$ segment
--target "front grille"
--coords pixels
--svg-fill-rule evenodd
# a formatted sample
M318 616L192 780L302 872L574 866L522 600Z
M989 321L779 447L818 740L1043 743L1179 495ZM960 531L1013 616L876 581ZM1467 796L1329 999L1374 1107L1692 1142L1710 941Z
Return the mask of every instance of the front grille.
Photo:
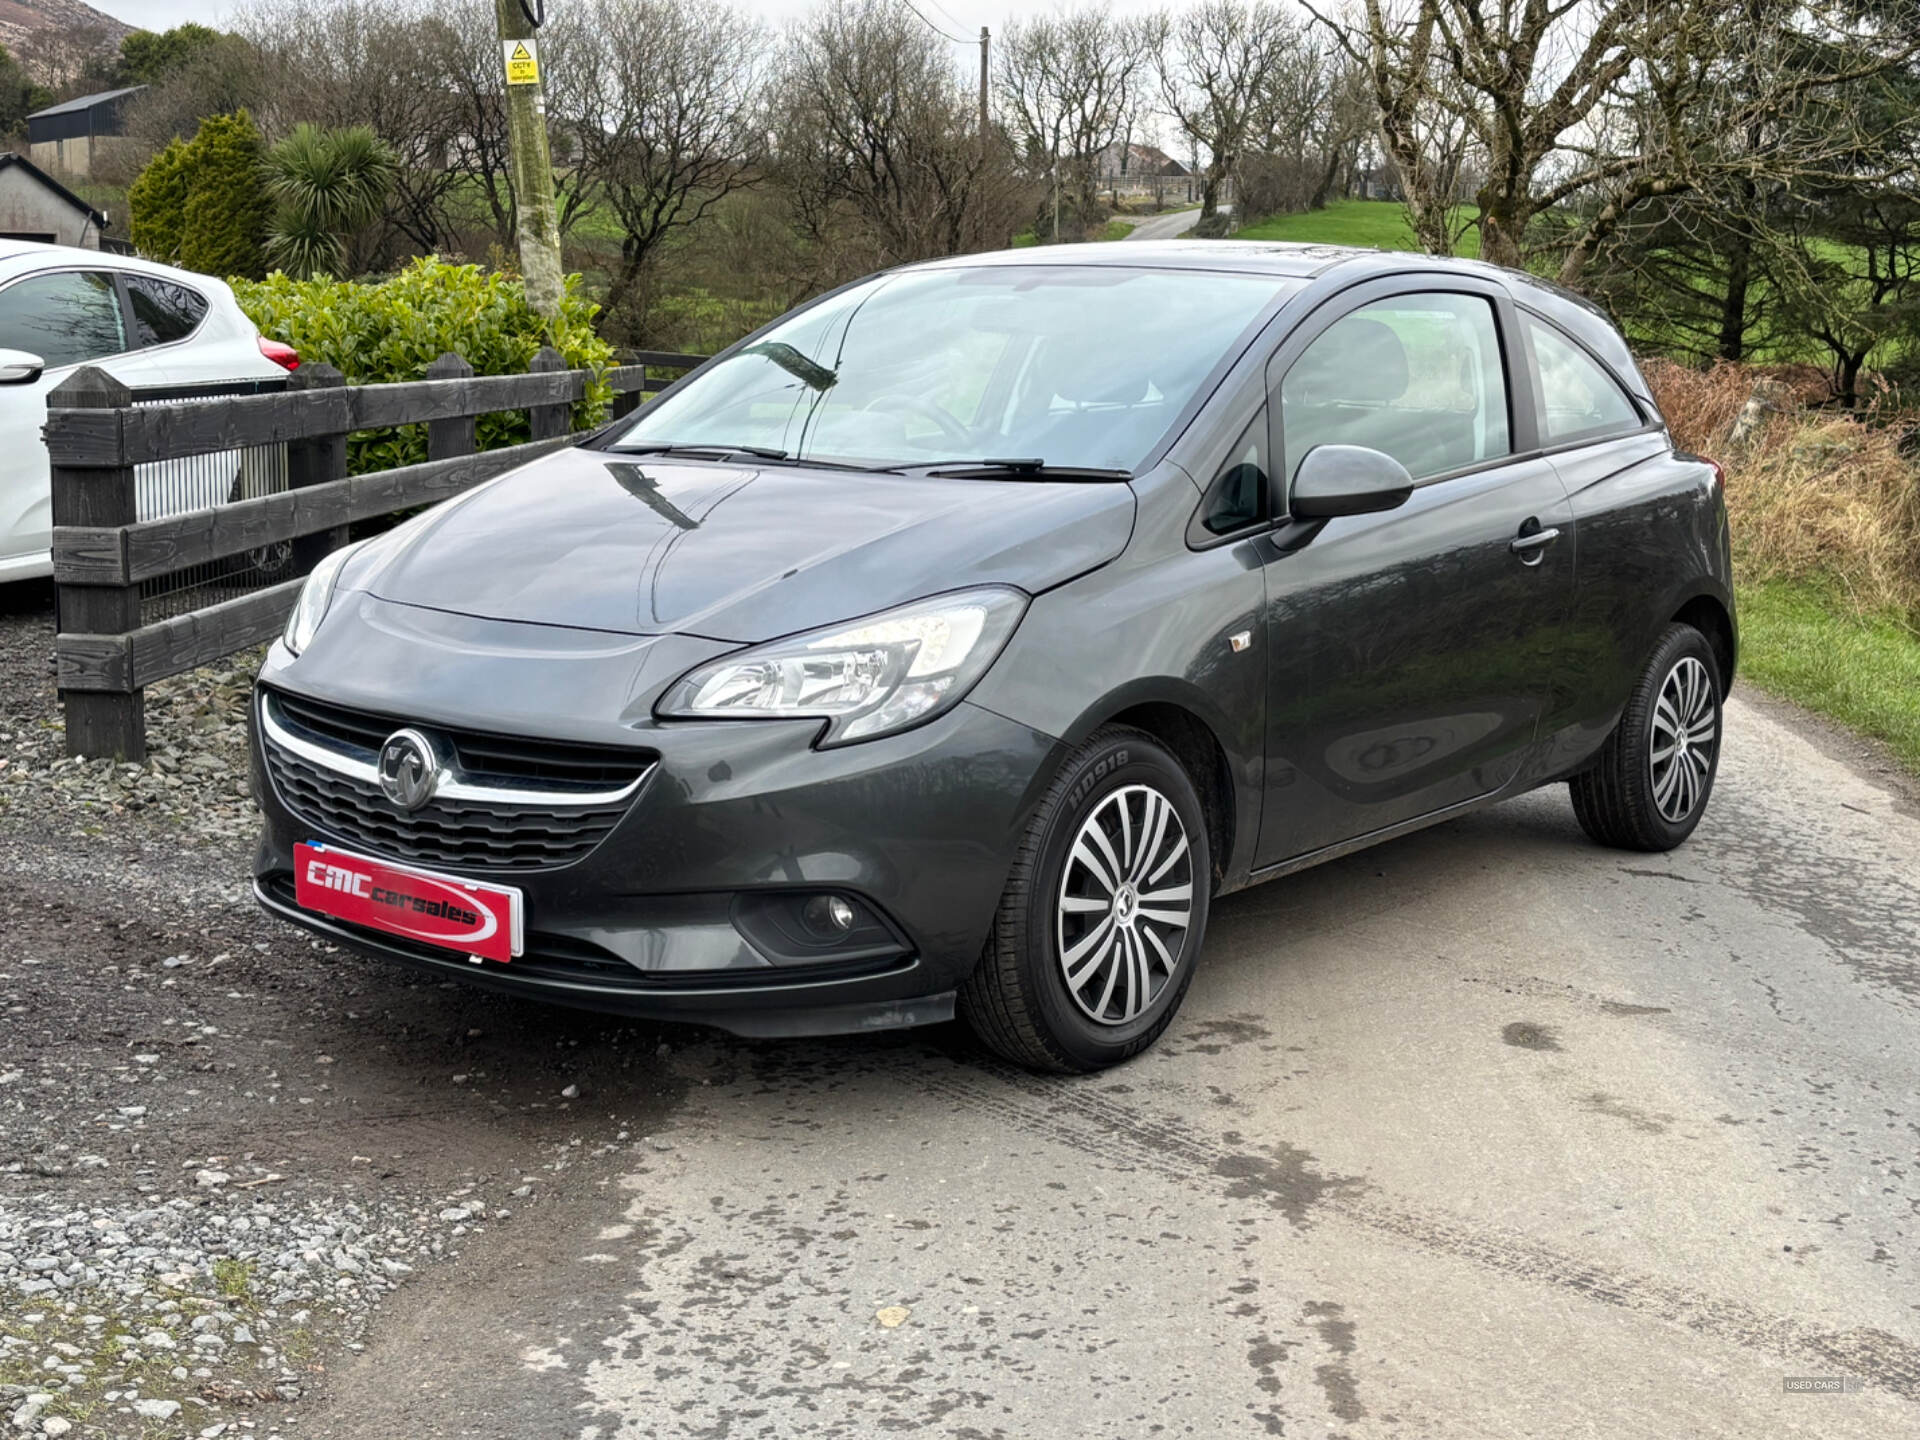
M610 790L624 788L646 771L655 757L649 752L626 748L541 740L431 727L450 743L462 773L477 783L574 786ZM376 716L276 690L271 696L282 718L313 737L341 749L376 753L389 735L411 721Z
M457 784L412 812L396 806L381 792L373 770L379 747L399 722L273 692L262 695L263 750L270 779L283 806L322 837L383 857L467 871L540 871L574 863L592 852L625 814L655 758L649 752L436 730L451 752Z

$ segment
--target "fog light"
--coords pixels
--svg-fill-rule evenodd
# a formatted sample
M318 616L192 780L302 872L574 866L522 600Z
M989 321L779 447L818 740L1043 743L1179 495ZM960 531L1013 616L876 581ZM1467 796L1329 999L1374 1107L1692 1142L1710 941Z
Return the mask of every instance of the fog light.
M853 928L856 918L855 910L849 901L837 895L814 896L806 903L802 918L809 929L822 937L836 938L846 935Z
M899 960L911 952L901 933L868 902L856 895L799 891L769 891L738 894L731 909L734 926L748 943L774 966L837 964Z

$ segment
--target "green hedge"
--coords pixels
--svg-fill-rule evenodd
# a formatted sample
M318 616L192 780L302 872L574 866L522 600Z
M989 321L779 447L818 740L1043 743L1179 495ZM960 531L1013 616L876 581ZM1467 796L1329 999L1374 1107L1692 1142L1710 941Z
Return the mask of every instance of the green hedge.
M552 327L528 306L518 278L483 272L478 266L449 264L428 256L383 282L296 280L277 272L261 282L235 282L234 291L243 309L266 336L294 346L304 362L331 363L354 385L424 379L426 366L446 351L461 354L479 375L522 374L541 347L551 341L572 367L596 372L572 417L576 430L602 424L608 413L613 390L599 375L613 363L612 346L594 333L591 322L599 307L578 295L578 277L569 277L560 315ZM356 475L426 459L424 426L356 433L349 441L349 467ZM480 449L499 448L531 439L524 411L481 416L476 427Z

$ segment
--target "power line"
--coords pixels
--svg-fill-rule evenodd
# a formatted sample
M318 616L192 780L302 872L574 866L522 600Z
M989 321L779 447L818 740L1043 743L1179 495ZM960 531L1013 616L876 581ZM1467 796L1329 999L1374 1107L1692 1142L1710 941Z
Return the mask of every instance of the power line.
M940 0L928 0L935 12L959 29L963 30L970 28L962 21Z
M906 7L932 31L953 43L970 45L976 42L952 34L933 22L910 0L902 0Z

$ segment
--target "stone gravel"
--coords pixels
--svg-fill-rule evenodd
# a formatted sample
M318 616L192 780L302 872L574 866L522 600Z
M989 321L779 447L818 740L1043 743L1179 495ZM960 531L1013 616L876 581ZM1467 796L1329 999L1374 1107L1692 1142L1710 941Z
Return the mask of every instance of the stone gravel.
M263 652L258 650L151 685L146 694L149 752L142 765L66 757L63 725L51 684L51 626L29 622L7 625L9 643L0 647L0 669L8 673L0 703L0 816L42 827L45 832L85 837L130 814L188 845L231 844L250 836L257 815L249 791L246 735L248 695Z
M197 1195L73 1207L57 1195L8 1198L0 1207L0 1408L16 1432L45 1435L114 1433L116 1417L149 1434L221 1435L228 1426L277 1434L277 1417L253 1414L300 1399L308 1361L326 1345L359 1346L376 1305L420 1265L441 1259L509 1212L476 1195L450 1195L416 1210L312 1196L289 1202L263 1198L262 1189L286 1178L257 1166L215 1170L216 1156L190 1175Z
M51 596L0 586L0 1437L142 1440L314 1434L330 1367L367 1345L381 1309L476 1246L538 1244L527 1212L552 1213L560 1181L610 1157L628 1134L580 1111L583 1074L655 1095L653 1035L428 980L342 951L259 913L246 882L257 815L247 789L246 709L258 655L240 656L148 688L149 759L141 765L67 761L53 685Z

